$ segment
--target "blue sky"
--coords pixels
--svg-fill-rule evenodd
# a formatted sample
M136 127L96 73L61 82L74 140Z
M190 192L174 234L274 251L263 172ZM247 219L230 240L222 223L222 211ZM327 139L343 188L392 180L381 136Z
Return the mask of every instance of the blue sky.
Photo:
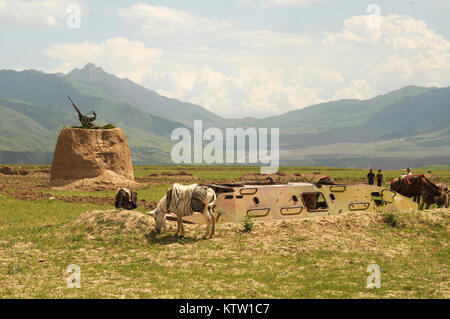
M450 31L448 19L450 0L425 0L251 0L217 1L196 0L184 1L140 1L0 0L0 69L32 69L50 72L66 72L91 62L120 77L126 77L163 95L199 104L220 115L228 117L254 116L261 117L280 113L318 103L343 98L368 98L410 85L433 86L450 86ZM81 28L69 29L66 22L69 15L66 8L71 4L79 4ZM374 11L367 12L369 5L375 5L380 11L380 17L372 15ZM371 21L380 21L375 26Z

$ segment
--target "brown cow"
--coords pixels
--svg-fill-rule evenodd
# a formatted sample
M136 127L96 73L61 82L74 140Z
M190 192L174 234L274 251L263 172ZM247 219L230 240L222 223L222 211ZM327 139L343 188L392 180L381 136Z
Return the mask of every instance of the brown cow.
M430 181L423 175L409 175L405 176L402 176L391 181L391 189L407 197L414 197L414 199L418 204L421 211L426 203L426 208L428 209L431 204L436 203L439 208L448 207L448 191L445 187L438 186ZM422 203L420 203L420 198L422 198Z

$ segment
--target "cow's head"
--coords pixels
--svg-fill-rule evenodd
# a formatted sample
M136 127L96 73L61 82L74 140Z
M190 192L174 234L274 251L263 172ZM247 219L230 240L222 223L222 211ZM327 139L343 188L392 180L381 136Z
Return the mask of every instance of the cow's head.
M449 194L448 187L446 186L439 186L439 187L441 190L441 195L436 197L435 196L435 201L439 209L444 207L447 208L449 207Z
M166 215L162 210L157 208L157 209L154 210L149 212L148 214L153 217L154 217L155 221L155 229L157 233L160 233L162 230L164 226L166 219Z

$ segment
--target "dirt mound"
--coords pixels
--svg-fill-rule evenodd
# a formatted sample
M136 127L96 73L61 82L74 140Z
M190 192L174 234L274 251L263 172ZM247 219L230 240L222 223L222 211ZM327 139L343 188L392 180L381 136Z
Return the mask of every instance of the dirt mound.
M104 130L94 130L74 128L64 128L60 133L57 143L50 173L50 181L52 186L61 186L74 183L76 181L81 181L73 187L81 186L85 189L90 188L89 184L93 184L94 188L101 184L107 186L113 184L118 186L127 185L134 181L133 169L131 159L131 155L127 141L124 132L119 128Z
M176 172L172 172L168 171L170 172L163 172L159 175L164 176L195 176L192 174L188 173L184 171L180 171L175 173Z
M262 182L266 181L270 179L276 183L304 182L309 183L318 183L322 179L328 177L328 176L319 173L307 174L293 173L295 174L290 174L279 172L275 174L246 174L242 175L241 180L245 182Z
M49 171L48 173L42 172L29 172L31 173L27 174L27 176L32 177L47 177L48 179L49 175Z
M305 174L301 174L295 173L297 174L293 174L297 177L297 181L302 182L317 183L322 180L329 180L333 182L334 182L333 178L329 176L319 173Z
M92 178L87 178L76 180L54 180L52 183L53 186L52 189L59 190L84 190L88 191L99 190L116 190L123 187L127 188L136 189L142 186L141 184L133 180L117 174L114 172L106 170L99 176Z
M334 181L328 176L324 175L320 173L304 174L296 173L292 174L282 173L284 172L279 172L275 174L255 174L253 173L245 174L240 178L244 182L265 182L269 179L276 183L302 182L314 183L318 183L322 179L328 178L329 180Z
M96 210L98 211L88 211L79 216L72 224L72 226L78 226L80 225L86 227L87 231L90 235L98 235L102 236L120 234L127 234L144 235L150 232L154 224L154 219L150 216L144 214L137 211L119 210L112 210L102 211Z
M157 173L153 173L148 175L143 176L140 178L147 179L154 177L158 178L177 179L181 179L186 180L193 179L197 179L197 176L193 174L185 172L186 171L172 172L168 171L168 172Z
M296 177L293 175L280 172L278 172L274 174L268 174L250 173L244 174L240 179L241 181L246 182L266 182L271 180L272 181L276 183L284 183L296 181Z
M20 175L24 176L29 174L30 172L26 170L16 169L12 167L8 166L4 166L0 167L0 174L7 175Z

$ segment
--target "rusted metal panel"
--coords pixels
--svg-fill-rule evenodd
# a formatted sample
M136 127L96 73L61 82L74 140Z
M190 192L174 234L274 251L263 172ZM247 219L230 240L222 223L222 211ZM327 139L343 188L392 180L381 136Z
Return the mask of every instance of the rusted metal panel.
M211 185L218 195L214 210L218 223L240 222L248 215L253 216L255 220L262 220L304 218L318 216L338 215L345 212L366 211L389 212L396 211L417 210L417 204L411 200L391 190L380 187L368 185L319 185L307 183L290 183L286 184L256 185L233 184L221 185ZM196 223L205 222L200 218L191 217L189 221Z

